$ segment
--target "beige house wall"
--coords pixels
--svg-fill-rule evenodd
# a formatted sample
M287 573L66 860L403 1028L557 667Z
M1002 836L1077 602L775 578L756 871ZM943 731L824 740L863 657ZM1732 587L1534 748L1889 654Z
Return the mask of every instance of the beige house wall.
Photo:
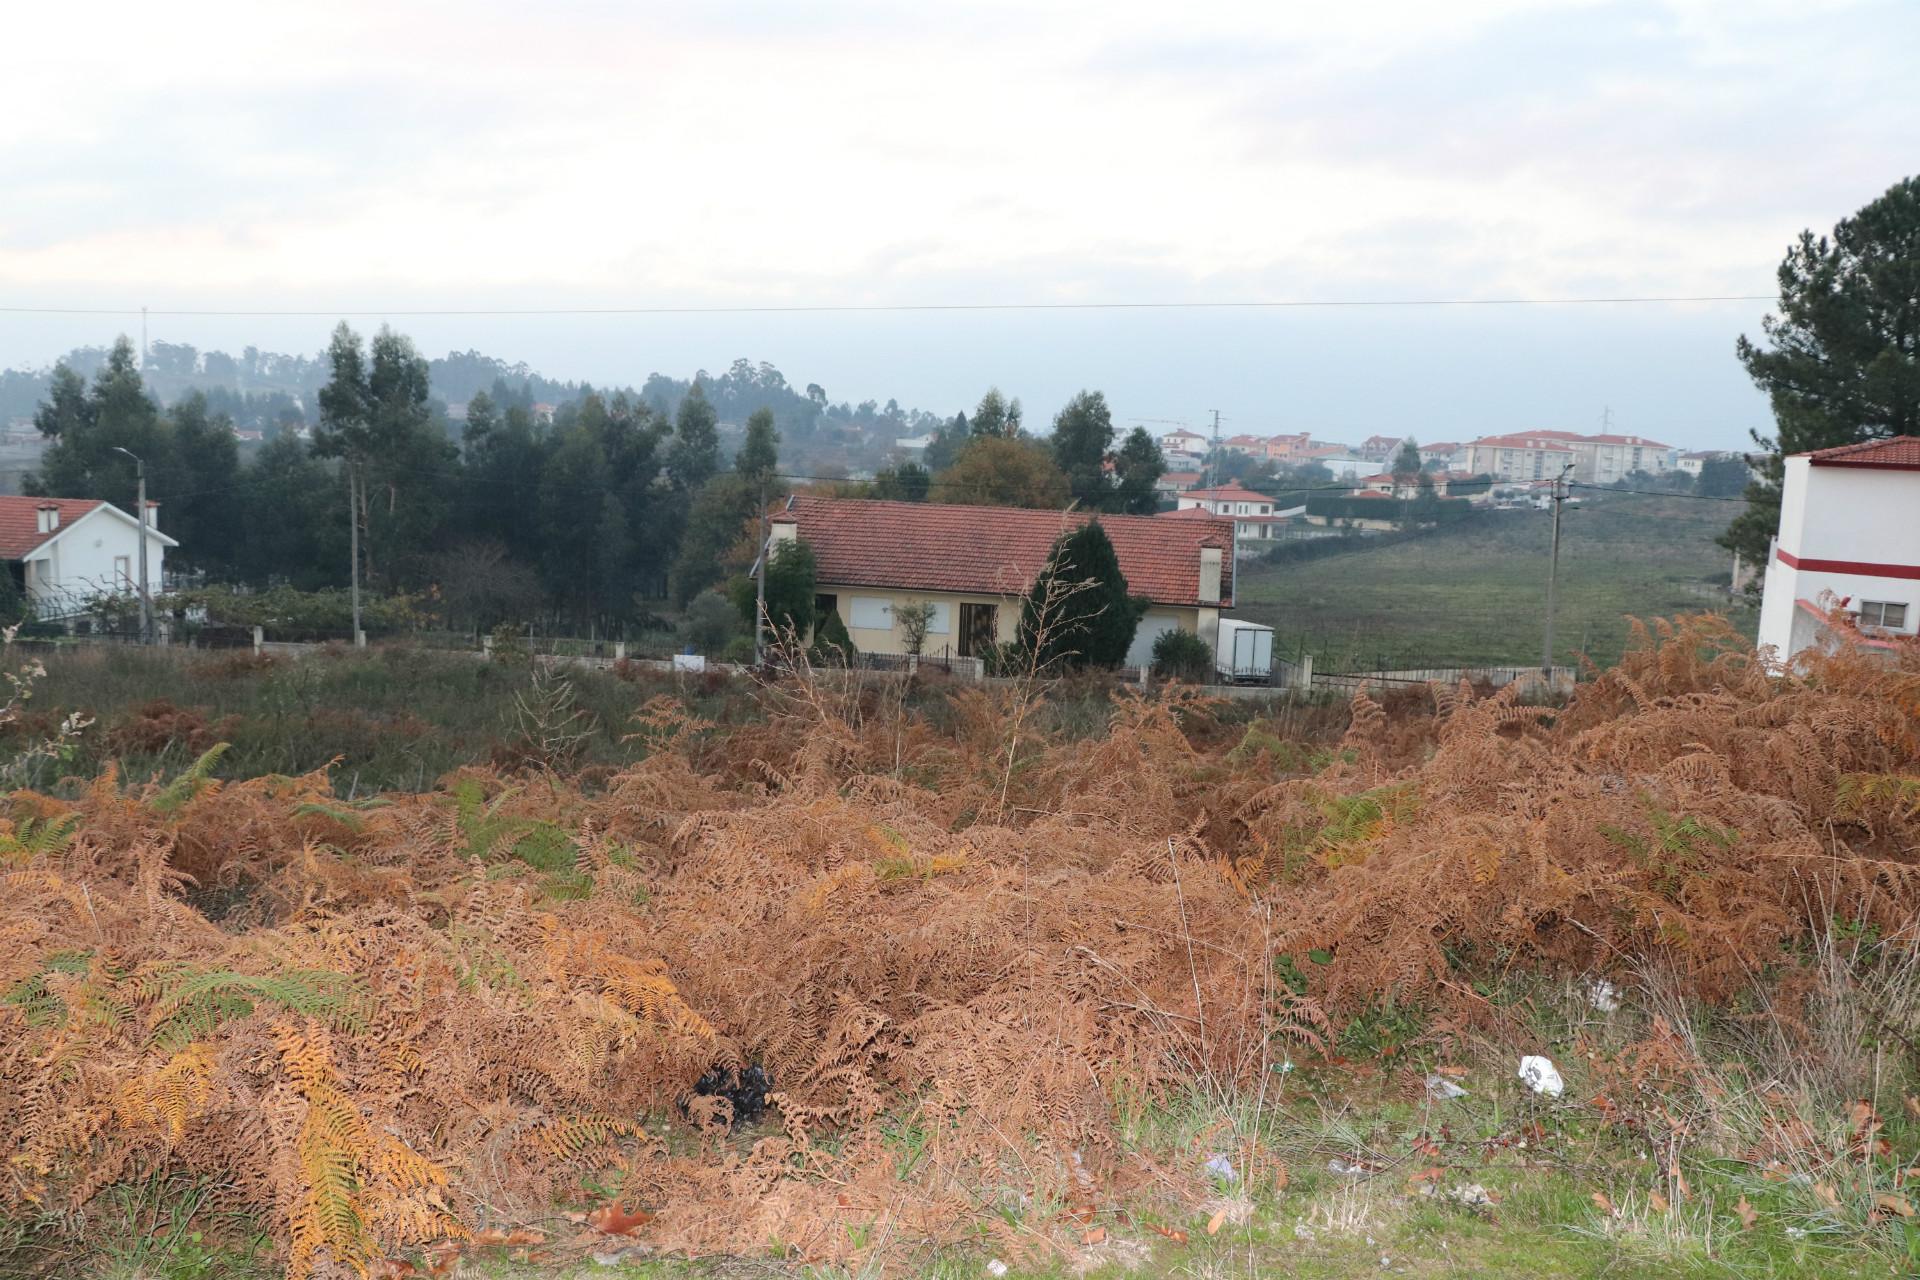
M898 590L821 582L816 588L817 594L834 596L835 609L856 648L865 653L903 654L907 649L898 623L890 621L897 606L924 603L943 606L945 631L929 630L922 649L926 655L959 654L962 604L990 605L996 608L996 642L1007 643L1016 640L1023 596ZM1198 634L1211 645L1217 638L1219 609L1155 605L1150 608L1141 625L1165 629L1166 622ZM856 618L870 622L883 605L889 626L856 625Z

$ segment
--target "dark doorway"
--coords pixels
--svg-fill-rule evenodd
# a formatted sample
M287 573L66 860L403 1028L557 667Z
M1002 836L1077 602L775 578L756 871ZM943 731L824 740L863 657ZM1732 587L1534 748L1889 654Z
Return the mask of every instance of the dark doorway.
M996 642L997 635L997 604L962 603L960 607L960 625L957 652L964 657L979 657Z

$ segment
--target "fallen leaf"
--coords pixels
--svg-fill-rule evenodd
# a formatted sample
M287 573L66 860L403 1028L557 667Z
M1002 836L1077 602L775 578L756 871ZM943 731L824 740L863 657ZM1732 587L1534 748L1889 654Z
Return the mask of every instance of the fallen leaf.
M1664 1213L1670 1211L1670 1203L1664 1195L1656 1190L1649 1193L1649 1205L1655 1212Z
M1669 1171L1674 1191L1677 1198L1684 1198L1690 1194L1690 1188L1680 1168L1676 1165Z
M1179 1244L1184 1245L1188 1243L1188 1235L1186 1231L1176 1228L1171 1228L1147 1222L1146 1226L1151 1230Z
M1823 1182L1816 1182L1813 1187L1816 1196L1820 1199L1830 1208L1837 1211L1841 1208L1839 1198L1830 1184Z
M427 1265L427 1274L435 1280L447 1280L455 1274L461 1254L461 1247L457 1242L447 1241L427 1249L424 1254Z
M1894 1193L1882 1193L1876 1197L1876 1205L1904 1218L1911 1217L1915 1214L1914 1208L1908 1200Z
M415 1277L420 1274L412 1263L402 1260L384 1258L375 1261L368 1273L372 1280L406 1280L410 1277Z
M1445 1169L1440 1166L1430 1166L1408 1177L1408 1185L1412 1187L1424 1183L1436 1183L1444 1177Z
M486 1247L502 1246L507 1242L508 1232L500 1228L494 1227L484 1229L474 1234L471 1242L477 1246Z
M612 1203L588 1213L588 1224L608 1235L631 1235L639 1227L650 1221L653 1215L645 1210L626 1211L619 1203Z
M1227 1209L1223 1207L1215 1212L1209 1220L1206 1227L1206 1231L1209 1236L1216 1235L1224 1223L1227 1216Z
M1290 1180L1289 1168L1283 1163L1276 1162L1274 1177L1276 1192L1287 1190Z
M1756 1224L1758 1220L1758 1214L1743 1194L1741 1198L1735 1207L1735 1211L1741 1222L1743 1230L1751 1230Z
M1441 1065L1434 1068L1435 1073L1453 1078L1465 1078L1468 1074L1468 1069L1462 1066Z
M1920 1096L1908 1094L1904 1099L1904 1106L1910 1116L1920 1119Z
M508 1246L531 1245L545 1244L547 1238L543 1233L530 1229L514 1229L506 1238L504 1242Z
M1602 1192L1596 1191L1591 1196L1593 1203L1604 1213L1610 1215L1615 1214L1615 1208L1609 1197Z
M1083 1246L1091 1246L1100 1244L1105 1242L1108 1233L1104 1227L1094 1227L1082 1233L1081 1242Z

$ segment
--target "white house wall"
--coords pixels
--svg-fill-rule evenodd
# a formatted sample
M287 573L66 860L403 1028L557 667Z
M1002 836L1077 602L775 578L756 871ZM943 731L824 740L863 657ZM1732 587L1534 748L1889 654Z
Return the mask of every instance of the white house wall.
M1781 524L1767 568L1758 641L1786 659L1799 650L1795 629L1804 634L1798 600L1820 605L1827 594L1856 612L1861 601L1885 601L1907 605L1905 633L1913 634L1920 625L1920 577L1834 569L1809 562L1842 562L1920 572L1920 472L1868 467L1814 467L1805 456L1786 458Z
M37 565L34 577L35 594L42 597L80 598L134 591L139 572L139 532L135 523L104 507L92 510L64 528L28 558ZM156 593L160 588L167 543L158 530L149 530L148 589ZM127 558L126 580L122 582L114 562L119 555Z

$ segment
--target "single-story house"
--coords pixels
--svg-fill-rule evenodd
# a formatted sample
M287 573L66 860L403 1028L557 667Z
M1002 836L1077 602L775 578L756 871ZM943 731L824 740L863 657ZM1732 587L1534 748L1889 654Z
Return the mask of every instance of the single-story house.
M901 654L906 649L893 612L899 605L925 603L934 607L923 651L929 655L981 656L987 645L1016 639L1023 600L1060 535L1097 517L1113 545L1130 593L1150 601L1128 656L1129 665L1145 665L1160 633L1184 628L1215 644L1220 613L1233 605L1232 520L1224 519L1173 520L1033 509L793 496L771 520L769 545L798 537L815 553L818 605L838 612L856 648L865 653Z
M99 500L0 495L0 555L17 588L32 604L36 615L46 620L84 615L90 602L102 596L133 593L138 589L140 531L137 519L112 504ZM164 552L180 544L157 529L158 503L148 503L147 572L149 591L157 591L163 579Z
M1848 615L1848 628L1863 636L1868 646L1887 649L1920 633L1920 468L1920 436L1904 436L1835 447L1785 457L1780 521L1766 566L1757 644L1785 664L1807 648L1833 646L1835 611Z

